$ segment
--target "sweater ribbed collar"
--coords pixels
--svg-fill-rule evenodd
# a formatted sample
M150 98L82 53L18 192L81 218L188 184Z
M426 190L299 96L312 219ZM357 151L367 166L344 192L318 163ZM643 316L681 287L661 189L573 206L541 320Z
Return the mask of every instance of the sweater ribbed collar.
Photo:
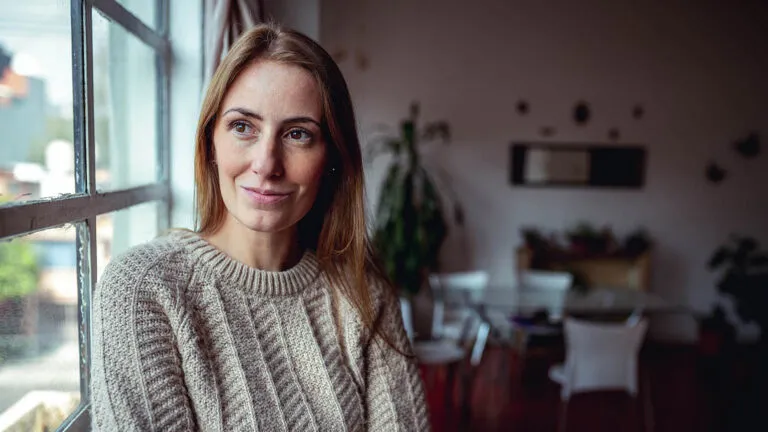
M295 266L283 271L267 271L254 268L234 259L208 242L197 233L186 230L178 230L171 233L190 255L198 265L204 266L223 281L242 288L247 292L265 296L289 296L298 294L315 281L319 275L319 263L314 253L309 250L305 251L301 259Z

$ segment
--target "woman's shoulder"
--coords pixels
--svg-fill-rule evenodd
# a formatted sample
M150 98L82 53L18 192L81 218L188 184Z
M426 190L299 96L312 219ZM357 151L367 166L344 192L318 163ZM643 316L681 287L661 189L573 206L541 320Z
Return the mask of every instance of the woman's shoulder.
M388 279L382 275L379 271L369 271L367 276L368 282L368 290L374 312L378 315L389 305L396 304L398 303L398 297L395 289Z
M172 232L147 242L133 247L120 254L113 257L105 268L99 283L101 285L117 285L123 287L132 286L148 279L163 280L171 282L175 279L187 279L185 275L193 269L188 254L184 254L184 248L178 232Z
M397 302L396 294L387 279L381 276L375 271L367 271L365 275L364 297L360 292L351 295L357 295L357 301L362 302L367 304L374 316L378 316L383 308L389 303L393 301ZM360 319L360 312L354 300L351 298L349 292L339 296L340 301L343 306L343 312L352 316L356 319ZM355 285L355 281L350 279L345 282L356 291L362 288ZM328 287L332 291L340 292L333 289L334 282L330 281Z

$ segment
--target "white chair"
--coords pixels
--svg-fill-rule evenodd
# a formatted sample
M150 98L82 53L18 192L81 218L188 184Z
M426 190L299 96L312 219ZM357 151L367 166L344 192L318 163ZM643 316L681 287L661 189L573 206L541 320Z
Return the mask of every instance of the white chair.
M528 270L521 273L518 277L518 290L521 295L528 294L539 294L547 297L547 302L549 305L549 312L551 319L558 320L562 317L561 314L563 308L567 293L572 286L574 278L572 274L568 272L556 271L534 270Z
M413 336L413 322L411 305L408 299L400 297L401 312L404 326L410 340L414 354L420 364L435 367L447 367L446 389L453 389L456 375L464 359L469 355L469 363L473 370L480 364L490 329L489 323L481 322L477 327L477 332L473 335L463 331L463 337L457 342L446 340L414 341ZM471 390L471 380L474 373L470 372L464 374L465 378L462 382L462 395ZM453 404L452 391L446 391L445 398L446 410L450 410ZM462 407L466 411L468 406Z
M439 339L444 338L458 340L462 337L462 333L469 322L471 334L480 323L476 320L476 316L468 306L456 306L446 307L446 303L461 304L466 304L470 297L479 298L488 284L489 277L487 271L469 271L471 272L439 273L429 274L429 283L433 293L434 304L432 326L432 339Z
M464 331L459 341L443 340L414 341L414 336L412 310L410 302L407 298L401 297L400 302L403 324L416 356L421 364L432 365L449 364L459 362L465 358L471 345L469 353L471 366L478 366L481 361L490 328L489 323L481 322L477 327L477 332Z
M563 404L560 426L564 429L567 416L567 404L572 395L584 392L606 390L625 390L634 400L638 393L639 352L648 326L647 320L641 319L633 325L622 323L608 323L588 322L567 317L565 321L566 364L553 366L549 372L550 378L561 385L561 397ZM646 426L650 428L650 423L646 412Z
M573 275L567 272L536 270L527 270L518 275L518 294L522 297L529 295L545 295L548 301L542 302L549 305L548 315L549 323L529 323L521 324L529 317L516 317L511 321L515 337L513 343L519 357L517 372L518 378L522 377L526 361L530 357L545 357L551 351L545 346L534 349L529 349L529 344L534 337L540 340L550 340L546 338L559 338L562 334L562 330L559 324L567 293L573 283Z
M400 300L401 314L403 321L405 331L410 342L413 344L414 338L414 329L412 315L412 309L410 301L406 298L401 297Z
M573 275L568 272L538 270L526 270L519 275L519 285L524 289L550 290L553 291L567 291L573 283Z

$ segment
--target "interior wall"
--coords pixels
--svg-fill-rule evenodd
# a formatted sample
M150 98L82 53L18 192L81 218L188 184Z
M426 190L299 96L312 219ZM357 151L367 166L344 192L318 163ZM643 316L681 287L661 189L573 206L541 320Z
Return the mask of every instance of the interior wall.
M272 20L302 32L315 40L319 40L320 24L320 0L264 0L265 18Z
M749 234L768 242L768 156L765 152L755 160L746 160L732 151L731 142L753 130L768 138L768 6L754 2L715 2L639 4L627 1L538 2L495 0L472 2L456 0L401 0L387 1L324 0L321 5L320 41L341 65L352 93L363 141L383 124L394 129L414 99L421 102L424 120L447 119L452 127L453 143L431 149L429 159L446 171L467 212L465 228L454 228L441 256L445 270L489 269L493 284L506 284L514 282L513 251L520 244L519 229L522 225L561 231L582 220L609 226L620 236L642 225L654 238L652 289L669 300L706 312L715 299L714 276L705 266L711 252L733 232ZM608 129L619 128L621 144L643 144L648 150L646 185L640 190L512 188L509 183L509 143L515 140L609 142ZM689 315L654 319L654 334L661 339L693 340L697 328ZM385 165L381 159L367 169L369 201L374 203ZM704 178L705 165L713 159L728 169L727 179L720 185L709 184ZM576 126L569 113L578 100L586 100L592 108L592 119L586 126ZM514 108L520 98L530 102L530 114L521 117ZM634 104L642 104L646 115L638 121L630 115ZM555 136L541 137L541 127L555 128Z

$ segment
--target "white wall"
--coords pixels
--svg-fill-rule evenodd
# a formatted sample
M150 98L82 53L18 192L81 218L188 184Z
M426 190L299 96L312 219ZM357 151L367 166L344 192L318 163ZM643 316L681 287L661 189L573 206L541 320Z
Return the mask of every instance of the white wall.
M265 19L272 20L289 27L302 32L315 40L319 40L320 24L320 0L264 0L265 15Z
M351 88L363 139L380 123L393 125L406 114L410 100L420 100L425 119L448 119L453 128L454 142L431 156L449 172L466 210L467 228L460 236L455 229L443 252L446 269L481 268L490 270L494 284L513 281L513 250L520 242L518 227L531 224L546 229L564 229L580 220L610 225L620 236L642 224L655 238L652 289L669 299L706 311L715 297L714 278L704 267L710 252L732 232L749 233L768 242L768 153L755 160L743 160L730 150L729 142L755 128L768 140L768 6L753 2L729 9L721 2L642 6L625 1L537 2L494 0L471 2L460 0L404 0L388 1L324 0L321 5L321 43L338 58ZM619 127L623 143L641 143L649 148L646 188L636 191L573 190L512 188L508 182L508 143L514 140L537 140L541 126L554 126L558 134L548 140L607 142L608 128ZM689 318L656 320L654 332L660 337L690 340L695 336L695 323ZM729 178L718 187L704 181L704 166L712 158L729 168ZM581 98L593 107L593 121L580 128L570 120L570 109ZM383 168L380 162L368 171L369 197L375 198ZM519 117L514 108L519 97L530 101L531 114ZM629 112L636 102L645 106L645 118L635 121ZM360 57L368 61L368 68L361 67Z

